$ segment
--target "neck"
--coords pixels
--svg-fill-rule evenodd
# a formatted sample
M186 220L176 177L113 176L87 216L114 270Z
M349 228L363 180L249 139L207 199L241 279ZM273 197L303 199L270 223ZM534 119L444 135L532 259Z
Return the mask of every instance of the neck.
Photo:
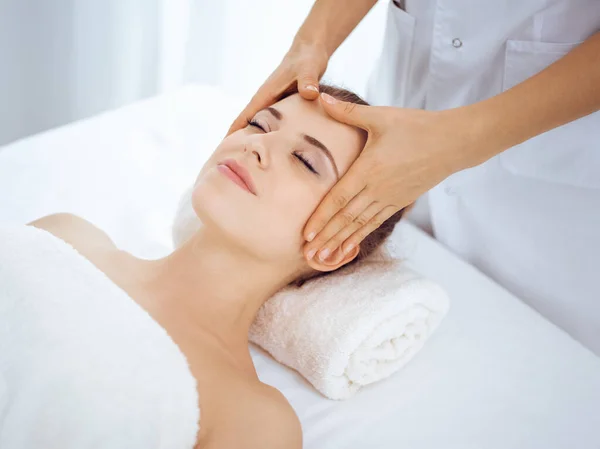
M145 293L154 308L158 308L192 329L202 329L218 339L223 346L233 353L248 352L248 331L259 309L265 301L286 285L293 277L293 270L260 260L220 234L213 233L204 226L181 247L165 258L153 261L138 261L141 265L139 286Z

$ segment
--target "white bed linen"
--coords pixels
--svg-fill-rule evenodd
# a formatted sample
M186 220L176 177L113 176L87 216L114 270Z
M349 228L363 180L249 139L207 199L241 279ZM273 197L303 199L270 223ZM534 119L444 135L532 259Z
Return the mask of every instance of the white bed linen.
M453 302L450 312L428 344L404 369L387 380L367 388L348 401L338 402L326 400L296 373L278 364L262 351L252 347L253 357L262 380L280 389L287 396L302 421L306 449L484 448L505 449L600 448L600 359L526 305L412 225L403 222L393 235L394 251L406 259L413 268L444 286ZM22 223L53 212L66 211L81 215L107 231L120 247L142 257L161 256L171 249L170 227L180 194L193 180L203 162L222 137L242 102L209 87L191 86L166 96L152 99L14 143L0 149L0 220Z

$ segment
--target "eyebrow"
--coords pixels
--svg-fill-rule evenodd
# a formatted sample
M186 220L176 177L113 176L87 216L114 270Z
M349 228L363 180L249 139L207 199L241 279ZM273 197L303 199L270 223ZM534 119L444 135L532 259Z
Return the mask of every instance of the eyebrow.
M331 162L334 168L337 179L339 179L339 171L334 158L332 154L328 148L321 142L317 139L311 136L306 134L302 134L303 139L308 143L314 146L322 151ZM266 110L270 112L277 120L282 120L283 116L280 111L279 111L273 107L268 107Z
M266 110L270 112L277 120L282 120L282 115L278 110L273 107L268 107Z

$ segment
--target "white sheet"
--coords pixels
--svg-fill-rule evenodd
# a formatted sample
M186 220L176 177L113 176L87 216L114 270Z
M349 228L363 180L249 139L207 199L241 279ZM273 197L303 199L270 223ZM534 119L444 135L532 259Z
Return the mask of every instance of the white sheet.
M348 402L327 401L296 373L278 364L259 349L253 348L253 355L261 380L279 388L288 398L302 420L306 449L401 448L421 449L446 448L545 448L600 448L600 359L551 323L412 225L404 222L394 233L395 250L415 269L441 284L452 298L452 309L434 336L409 365L388 380L361 391ZM52 212L67 211L81 215L107 231L119 246L145 258L161 255L170 249L170 226L180 193L192 182L203 161L218 142L242 103L210 88L192 86L164 97L153 99L0 148L0 219L21 223Z

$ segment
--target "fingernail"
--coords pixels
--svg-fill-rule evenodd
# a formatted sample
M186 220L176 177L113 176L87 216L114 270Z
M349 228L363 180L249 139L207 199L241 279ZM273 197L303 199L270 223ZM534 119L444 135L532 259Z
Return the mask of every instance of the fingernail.
M312 233L309 233L307 237L307 241L310 242L314 239L315 235L316 235L315 232L310 232Z
M307 257L309 260L313 258L317 251L316 249L314 249L310 250L307 254Z
M322 250L319 254L319 258L321 261L325 261L329 255L330 251L330 250L326 248L327 249Z
M313 85L307 85L306 84L305 89L317 92L318 93L319 91L317 87Z
M324 101L330 104L334 104L338 101L333 97L325 93L321 93L321 97L322 97Z
M344 254L347 254L351 252L355 245L353 244L349 244L344 251Z

